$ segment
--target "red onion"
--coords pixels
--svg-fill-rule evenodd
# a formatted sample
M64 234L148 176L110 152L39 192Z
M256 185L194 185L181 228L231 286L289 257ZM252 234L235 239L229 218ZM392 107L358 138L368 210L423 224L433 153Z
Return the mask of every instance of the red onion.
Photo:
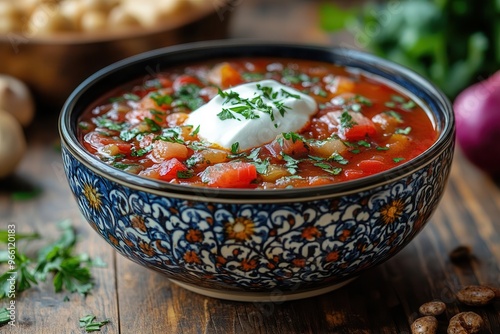
M500 70L488 79L471 86L459 94L454 102L454 108L456 119L457 140L458 144L468 159L474 164L487 173L493 176L500 176Z

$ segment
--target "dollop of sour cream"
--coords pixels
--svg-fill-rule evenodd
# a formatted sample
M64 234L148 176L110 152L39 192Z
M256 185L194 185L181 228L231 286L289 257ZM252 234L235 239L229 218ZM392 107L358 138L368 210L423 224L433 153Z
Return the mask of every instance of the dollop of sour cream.
M317 104L313 98L294 89L284 85L274 80L265 80L256 82L246 83L221 92L206 104L192 112L183 124L193 126L198 132L198 138L217 145L225 149L230 150L236 147L238 151L243 151L269 143L281 133L296 132L303 128L308 123L310 118L317 110Z

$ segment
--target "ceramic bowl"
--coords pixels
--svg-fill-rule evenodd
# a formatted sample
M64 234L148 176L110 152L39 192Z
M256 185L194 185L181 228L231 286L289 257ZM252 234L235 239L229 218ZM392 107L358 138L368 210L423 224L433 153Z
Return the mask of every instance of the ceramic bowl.
M428 221L442 196L452 160L454 145L454 119L450 103L437 88L411 71L369 54L341 48L228 41L192 44L166 48L143 54L114 64L93 75L77 88L66 102L59 119L64 165L71 190L81 211L93 229L123 256L143 266L160 272L180 286L208 296L241 301L266 301L279 294L281 299L296 299L314 296L340 287L370 268L387 260L409 243ZM147 75L148 68L161 69L182 63L206 59L241 56L264 56L301 58L331 62L363 70L390 82L413 95L426 105L439 133L436 143L418 157L391 170L364 178L343 183L312 188L269 190L238 190L201 188L169 184L129 174L105 164L88 153L78 141L76 135L77 119L82 112L109 90L126 82Z

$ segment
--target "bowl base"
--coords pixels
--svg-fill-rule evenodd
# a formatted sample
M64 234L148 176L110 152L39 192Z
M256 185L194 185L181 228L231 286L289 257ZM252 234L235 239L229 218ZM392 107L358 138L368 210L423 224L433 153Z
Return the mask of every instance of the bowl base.
M283 292L279 290L268 292L251 292L229 291L218 291L170 279L171 282L187 290L209 297L233 301L246 302L282 302L303 299L313 297L333 291L346 285L356 278L355 277L342 282L328 286L316 289L311 289L304 291L296 292L292 291L288 292Z

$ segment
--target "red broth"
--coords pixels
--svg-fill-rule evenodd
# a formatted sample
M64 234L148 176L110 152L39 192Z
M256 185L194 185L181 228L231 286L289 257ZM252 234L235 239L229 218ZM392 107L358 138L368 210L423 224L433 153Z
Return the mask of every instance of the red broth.
M175 68L162 72L145 81L132 83L119 88L84 113L79 120L78 137L87 150L107 164L131 173L176 184L225 188L249 188L268 189L317 186L347 181L382 172L409 161L423 152L435 142L437 135L433 122L419 103L395 88L360 71L322 62L288 59L239 58ZM314 98L319 108L306 125L294 132L281 133L274 140L244 151L238 150L238 142L225 149L199 138L197 129L184 123L189 114L222 92L239 85L265 79L272 79Z

